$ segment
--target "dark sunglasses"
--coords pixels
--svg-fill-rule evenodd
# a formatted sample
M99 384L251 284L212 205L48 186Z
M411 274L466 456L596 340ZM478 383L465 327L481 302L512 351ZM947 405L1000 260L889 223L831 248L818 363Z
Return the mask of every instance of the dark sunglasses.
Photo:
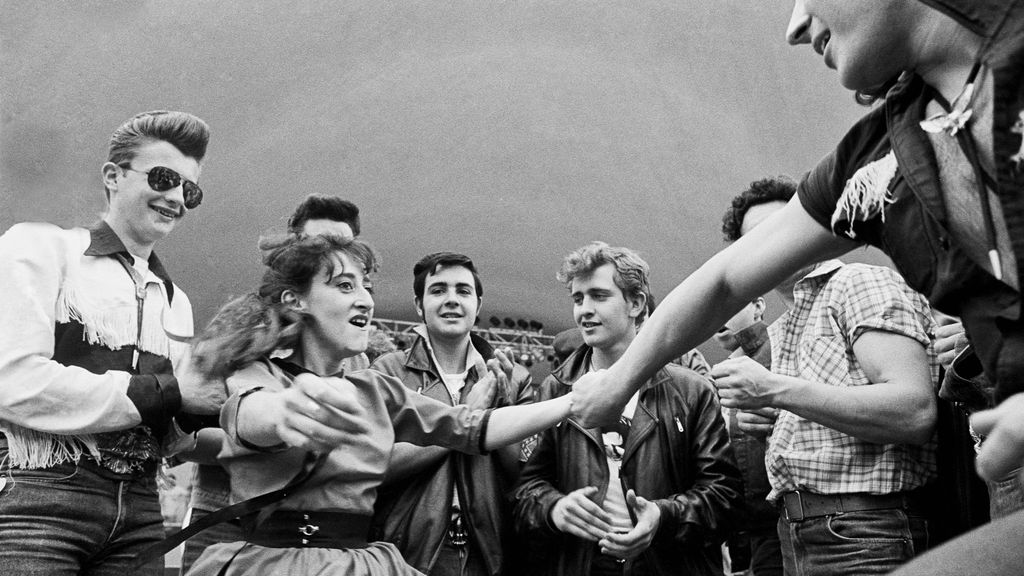
M123 169L148 175L148 184L156 192L166 192L181 185L183 189L184 207L190 210L194 209L201 204L203 197L203 192L197 184L183 177L175 171L169 168L161 166L155 166L147 172L134 169L126 165L121 165Z

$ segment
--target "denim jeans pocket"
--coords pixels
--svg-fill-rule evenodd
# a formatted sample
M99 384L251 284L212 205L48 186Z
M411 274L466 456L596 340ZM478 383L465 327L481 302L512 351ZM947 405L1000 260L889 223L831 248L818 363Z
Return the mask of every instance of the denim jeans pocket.
M4 488L10 488L20 483L46 485L70 483L79 474L79 467L74 464L62 464L51 468L29 469L8 468L0 473L0 478L4 483ZM0 495L5 493L0 489Z
M907 516L903 510L895 509L857 512L849 512L828 517L826 525L829 534L836 539L848 542L884 544L903 543L908 543L911 539Z

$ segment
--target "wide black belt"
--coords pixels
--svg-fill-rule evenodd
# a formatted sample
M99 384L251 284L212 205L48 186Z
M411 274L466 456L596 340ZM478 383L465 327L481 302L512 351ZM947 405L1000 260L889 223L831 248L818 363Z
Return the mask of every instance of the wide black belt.
M276 548L295 548L306 547L343 549L348 548L365 548L368 544L367 536L373 516L353 513L340 512L279 510L272 513L256 526L255 517L242 518L241 524L246 541L260 546Z
M282 488L239 502L210 513L166 538L141 551L136 557L133 567L135 570L153 560L166 554L196 534L218 524L244 518L254 517L250 521L257 525L272 514L273 507L299 489L320 467L330 453L319 454L307 452L302 467L295 477ZM234 558L234 556L222 570L226 569Z
M801 521L805 519L859 511L865 511L889 509L899 509L909 507L909 499L905 493L899 493L884 495L876 495L864 493L856 493L825 495L802 491L794 491L783 494L781 507L785 518L790 521Z

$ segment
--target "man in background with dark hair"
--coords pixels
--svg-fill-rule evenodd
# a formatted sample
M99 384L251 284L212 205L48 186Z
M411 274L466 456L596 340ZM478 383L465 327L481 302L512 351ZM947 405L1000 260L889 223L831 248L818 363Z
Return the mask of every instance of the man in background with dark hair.
M358 207L351 202L335 196L313 194L308 196L295 210L288 220L288 226L289 232L308 236L322 234L329 234L349 238L359 237L360 231L360 215Z
M518 479L520 444L510 445L486 455L466 455L438 447L420 447L400 442L394 448L384 484L377 499L372 538L395 543L409 564L430 576L489 576L517 574L505 549L513 541L506 493ZM409 389L451 405L465 404L473 408L488 408L510 402L523 403L532 401L530 373L472 331L482 306L483 286L473 261L465 255L444 252L427 255L413 266L414 303L423 324L415 328L416 337L409 348L383 355L374 362L372 368L400 379ZM509 390L499 390L492 371L500 369L508 376Z
M755 576L781 575L784 571L778 532L776 526L779 514L775 506L765 500L771 489L765 465L766 439L774 425L779 410L769 407L754 411L743 411L733 408L724 410L731 440L743 477L748 516L742 531L728 543L733 560L748 561L750 572ZM763 321L766 301L759 295L731 318L715 334L713 339L729 353L729 358L747 357L770 369L771 365L771 347L767 326ZM722 228L724 240L730 243L737 241L743 234L747 211L753 207L774 202L786 203L793 195L796 183L784 177L762 179L751 183L747 190L733 198L723 217ZM792 285L787 283L778 288L783 302L792 300ZM746 544L747 551L740 550Z
M188 433L196 422L183 414L216 415L224 390L188 388L174 376L187 367L187 341L193 334L192 308L186 294L173 283L154 249L204 197L198 182L210 132L203 120L183 112L156 111L139 114L121 125L111 137L108 159L101 168L108 206L101 222L89 228L62 229L49 224L25 223L14 225L0 239L0 428L0 572L6 576L53 574L128 574L136 553L163 538L163 521L156 486L156 473L164 453L161 444ZM155 576L162 575L162 559L133 573Z
M195 450L182 457L197 463L192 478L192 488L186 520L186 525L230 504L230 477L217 460L224 432L218 428L200 430ZM288 220L289 233L305 236L323 234L339 236L348 239L356 237L360 232L359 209L354 203L335 196L309 195L296 208ZM184 576L206 548L215 543L245 540L239 527L232 523L224 522L211 527L197 534L184 543L180 572ZM366 369L370 364L365 352L345 359L345 371Z

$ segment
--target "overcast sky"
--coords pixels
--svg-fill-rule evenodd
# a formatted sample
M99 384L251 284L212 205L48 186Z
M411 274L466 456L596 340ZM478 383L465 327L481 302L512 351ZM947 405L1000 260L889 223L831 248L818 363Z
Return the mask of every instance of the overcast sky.
M483 315L541 320L550 334L571 325L571 300L553 277L564 254L593 239L635 248L650 262L659 298L722 246L719 219L730 198L753 179L778 172L798 176L828 151L862 112L810 48L785 45L790 0L638 1L348 1L262 2L3 1L0 26L0 231L21 220L44 220L67 226L93 223L105 208L99 174L111 130L136 112L162 108L188 110L208 120L214 132L201 181L207 197L156 251L193 301L201 325L228 297L253 289L260 272L256 240L267 229L282 230L286 216L308 192L337 194L356 202L363 211L364 236L380 251L384 267L377 281L377 316L413 320L411 265L425 253L441 250L463 251L477 261L485 286Z

